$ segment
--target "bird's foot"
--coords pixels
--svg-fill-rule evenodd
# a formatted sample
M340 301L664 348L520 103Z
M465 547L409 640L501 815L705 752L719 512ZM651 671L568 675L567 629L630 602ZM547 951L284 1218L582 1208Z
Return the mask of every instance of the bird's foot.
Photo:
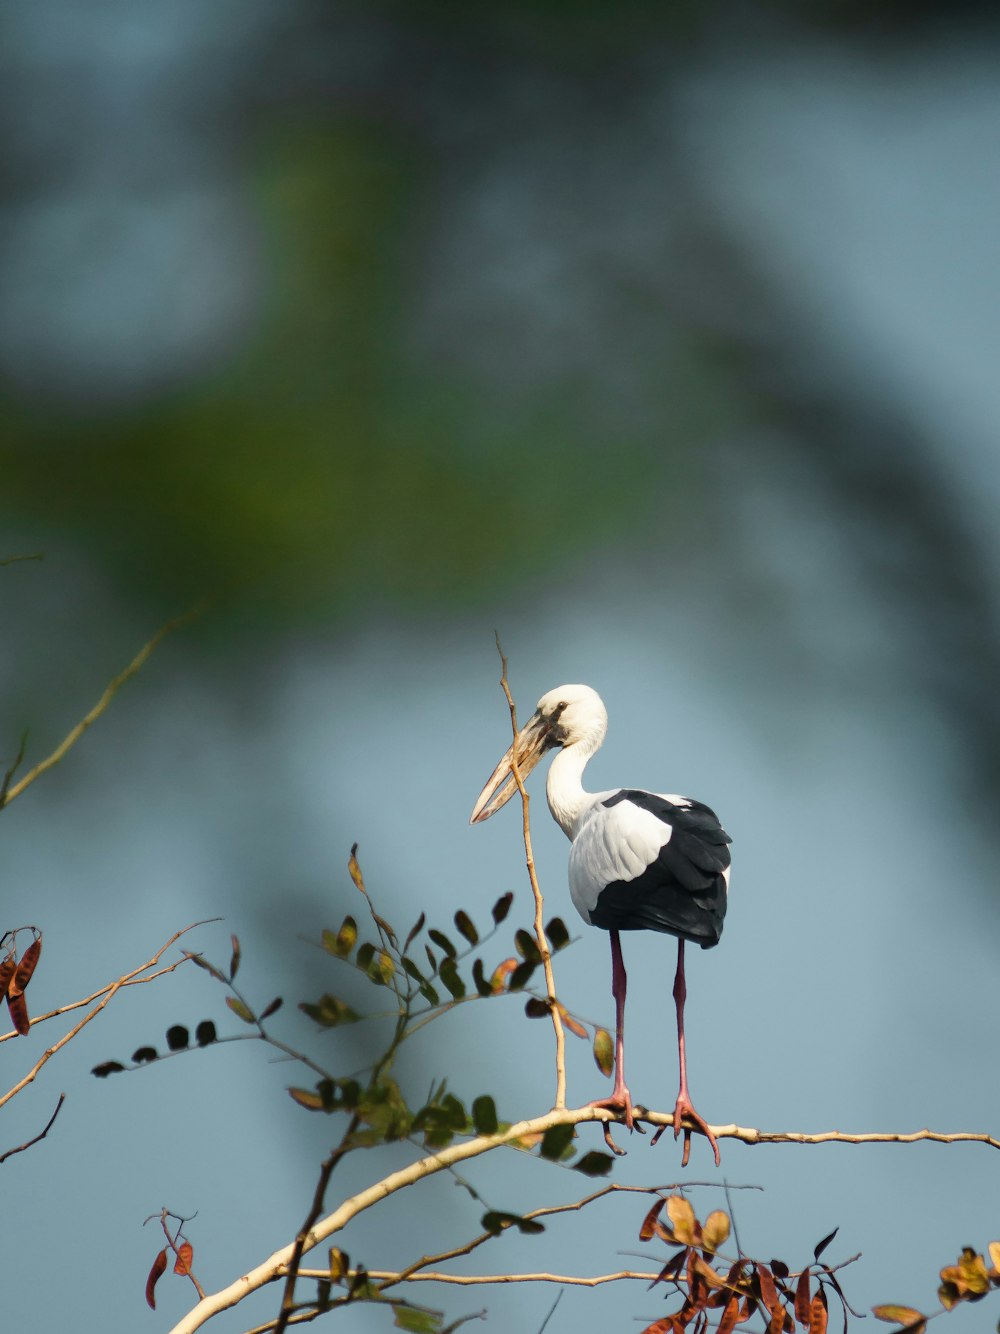
M673 1130L675 1141L683 1131L684 1141L681 1167L686 1167L689 1161L693 1129L697 1129L700 1133L704 1134L713 1149L716 1167L721 1165L721 1156L717 1141L708 1124L696 1111L688 1096L682 1091L678 1095L673 1114ZM655 1145L667 1127L662 1125L656 1132L650 1144ZM685 1120L694 1124L684 1124Z
M626 1127L631 1131L635 1130L642 1134L646 1132L635 1121L634 1110L630 1090L623 1084L614 1088L609 1098L592 1101L588 1106L619 1112L623 1117ZM610 1135L611 1123L603 1121L602 1128L605 1141L610 1150L617 1155L624 1155L625 1151L617 1146Z

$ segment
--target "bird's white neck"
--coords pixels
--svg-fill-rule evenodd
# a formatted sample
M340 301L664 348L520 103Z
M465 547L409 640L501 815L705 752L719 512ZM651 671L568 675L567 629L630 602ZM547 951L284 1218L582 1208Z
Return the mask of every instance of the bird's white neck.
M577 823L591 803L591 795L585 791L582 785L582 776L586 765L600 744L602 737L582 739L563 749L553 758L547 775L546 788L547 801L552 816L571 840L575 835Z

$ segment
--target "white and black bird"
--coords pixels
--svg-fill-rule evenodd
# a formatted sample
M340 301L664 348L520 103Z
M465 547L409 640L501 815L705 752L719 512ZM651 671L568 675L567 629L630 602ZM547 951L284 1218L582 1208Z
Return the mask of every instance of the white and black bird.
M619 932L642 929L669 933L678 938L678 957L673 992L676 1007L680 1084L673 1117L674 1135L685 1129L684 1164L688 1158L692 1125L707 1135L719 1164L719 1147L706 1122L694 1109L688 1089L683 1016L685 998L684 949L687 940L709 949L720 941L727 904L731 841L711 808L684 796L625 788L591 794L582 787L583 769L605 740L608 714L598 694L587 685L563 685L543 695L533 716L521 730L487 782L472 811L471 824L482 822L501 808L518 791L513 766L515 751L522 781L548 750L559 748L547 773L546 794L551 814L570 840L569 881L572 900L585 922L609 931L612 955L612 991L616 1006L615 1084L610 1097L595 1104L621 1111L630 1129L634 1123L632 1099L624 1078L624 1019L626 980Z

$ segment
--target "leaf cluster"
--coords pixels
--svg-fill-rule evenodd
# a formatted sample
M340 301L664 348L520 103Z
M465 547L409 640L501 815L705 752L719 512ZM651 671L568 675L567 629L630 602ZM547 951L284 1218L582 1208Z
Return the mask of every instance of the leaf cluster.
M656 1237L677 1249L651 1284L670 1283L683 1300L678 1309L648 1326L641 1334L678 1334L690 1328L691 1334L703 1334L711 1326L722 1334L727 1334L759 1315L767 1334L792 1334L797 1325L808 1334L827 1334L829 1308L828 1287L840 1298L846 1334L848 1305L834 1271L819 1259L836 1234L836 1230L820 1241L814 1249L813 1263L794 1276L785 1262L775 1258L766 1263L740 1254L734 1259L725 1259L718 1253L730 1235L730 1217L722 1210L713 1210L702 1224L686 1197L677 1194L658 1198L645 1216L638 1235L644 1242ZM666 1211L667 1223L660 1217Z
M943 1311L949 1311L963 1302L978 1302L993 1289L1000 1289L1000 1241L989 1242L987 1249L992 1264L987 1265L984 1255L969 1247L964 1247L955 1263L941 1269L938 1296ZM899 1328L893 1334L925 1334L927 1322L933 1317L912 1307L895 1304L882 1304L872 1309L878 1319L897 1324ZM940 1310L933 1315L942 1314Z

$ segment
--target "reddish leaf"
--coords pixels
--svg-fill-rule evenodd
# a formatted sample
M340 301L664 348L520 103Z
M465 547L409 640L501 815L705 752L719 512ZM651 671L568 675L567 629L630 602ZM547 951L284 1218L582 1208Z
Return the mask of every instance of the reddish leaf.
M640 1228L639 1239L643 1242L649 1241L654 1235L656 1222L665 1204L665 1199L660 1197L655 1202L646 1215Z
M15 995L8 993L7 1000L8 1007L15 1030L23 1037L30 1032L30 1021L26 1004L23 994Z
M826 1334L828 1322L827 1298L824 1290L821 1286L811 1300L809 1334Z
M147 1277L145 1293L146 1300L151 1309L155 1310L155 1285L165 1271L167 1264L167 1253L165 1247L157 1255Z
M490 980L491 989L495 993L503 992L507 977L519 966L516 958L511 957L502 961L495 970Z
M738 1322L739 1308L739 1297L734 1293L728 1301L717 1329L717 1334L730 1334Z
M588 1035L587 1029L569 1013L561 1003L557 1003L559 1013L563 1023L566 1028L575 1035L582 1039L586 1039Z
M422 911L416 922L410 931L405 940L403 947L404 954L415 938L423 928L426 920L425 915Z
M683 1249L677 1252L666 1264L657 1276L650 1284L651 1289L657 1282L675 1280L686 1259L687 1251Z
M235 977L238 971L241 959L241 950L238 938L235 934L231 934L231 945L232 949L229 972L229 980L232 981Z
M8 985L8 994L12 997L18 996L23 992L31 978L40 956L41 950L41 938L39 937L32 942L25 951L20 961L17 965L12 979Z
M173 1272L178 1275L185 1276L189 1274L193 1257L193 1248L190 1242L185 1241L178 1247Z
M803 1327L808 1328L810 1321L811 1300L810 1285L810 1269L808 1266L800 1276L796 1287L795 1302L795 1318Z
M277 997L265 1007L259 1017L261 1021L271 1016L281 1008L283 1001L281 997Z
M761 1293L764 1304L773 1317L780 1312L783 1320L783 1307L774 1282L770 1269L759 1261L756 1266L760 1283ZM782 1325L778 1324L777 1329L781 1329Z

